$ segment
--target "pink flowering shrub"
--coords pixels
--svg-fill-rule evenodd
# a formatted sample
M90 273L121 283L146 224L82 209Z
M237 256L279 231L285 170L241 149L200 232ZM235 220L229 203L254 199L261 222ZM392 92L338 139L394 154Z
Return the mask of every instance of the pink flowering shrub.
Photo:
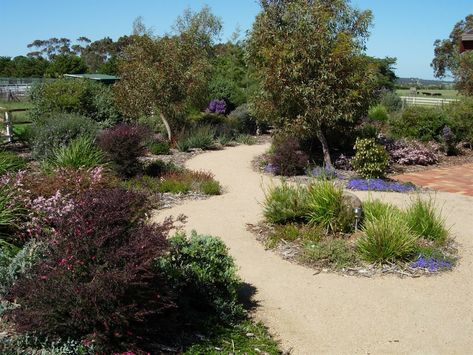
M398 141L389 142L385 145L390 157L391 162L403 165L430 165L434 164L438 162L438 158L434 151L423 144L413 141L409 142L402 140L396 140Z

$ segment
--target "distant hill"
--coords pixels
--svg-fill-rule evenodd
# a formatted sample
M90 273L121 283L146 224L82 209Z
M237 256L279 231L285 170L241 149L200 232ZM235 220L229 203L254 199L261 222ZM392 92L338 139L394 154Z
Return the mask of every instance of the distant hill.
M396 81L396 85L400 86L419 87L426 87L433 86L438 87L442 86L448 88L448 87L452 87L454 83L453 81L439 80L431 80L416 78L398 78Z

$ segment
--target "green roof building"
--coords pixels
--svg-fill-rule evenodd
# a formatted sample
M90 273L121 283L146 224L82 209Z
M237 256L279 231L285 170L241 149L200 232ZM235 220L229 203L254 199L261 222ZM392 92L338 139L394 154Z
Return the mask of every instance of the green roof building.
M64 74L65 79L66 78L77 79L86 79L98 81L107 84L112 84L119 80L119 77L103 74Z

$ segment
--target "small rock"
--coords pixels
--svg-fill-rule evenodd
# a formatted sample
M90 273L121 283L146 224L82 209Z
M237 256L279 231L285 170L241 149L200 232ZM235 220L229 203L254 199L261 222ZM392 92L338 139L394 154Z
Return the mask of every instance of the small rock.
M254 337L254 333L246 333L246 336L249 337Z

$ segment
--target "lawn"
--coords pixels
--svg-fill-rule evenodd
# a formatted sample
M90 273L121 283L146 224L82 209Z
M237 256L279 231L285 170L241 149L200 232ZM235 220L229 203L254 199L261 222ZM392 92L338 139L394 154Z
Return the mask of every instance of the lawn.
M432 96L437 98L454 99L459 98L459 94L457 90L451 89L443 89L435 90L418 88L417 91L419 92L418 96L421 97L432 97L421 93L425 92L433 94L441 94L441 96ZM400 96L411 96L410 91L409 89L399 89L395 92Z

